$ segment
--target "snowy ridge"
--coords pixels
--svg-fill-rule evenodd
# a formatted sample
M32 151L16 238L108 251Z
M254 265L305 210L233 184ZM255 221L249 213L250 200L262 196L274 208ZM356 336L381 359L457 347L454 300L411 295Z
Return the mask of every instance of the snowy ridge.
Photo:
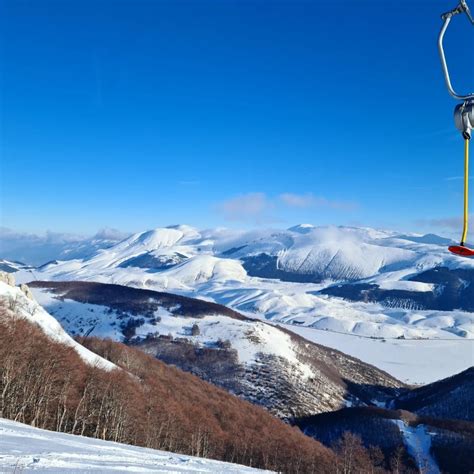
M450 419L459 419L474 422L474 366L460 373L428 385L425 385L409 392L403 394L394 402L393 407L415 412L420 415L439 417Z
M314 330L383 340L397 351L401 346L399 340L444 340L454 352L464 350L466 345L474 344L474 260L456 258L447 251L447 240L436 236L407 235L367 228L341 227L314 227L310 225L300 225L287 230L260 230L244 232L221 229L199 230L186 226L157 229L136 234L109 248L98 250L89 258L60 261L32 271L20 270L15 274L18 280L93 281L169 292L200 298L222 304L251 317ZM393 368L397 376L406 379L395 367L378 358L365 359L386 369ZM414 360L432 360L433 351L420 344L420 352ZM472 360L462 367L455 363L452 373L472 365ZM411 379L413 381L431 381L435 378ZM439 376L451 375L443 370ZM336 335L332 340L338 343L339 339ZM345 345L337 345L343 352Z
M177 473L257 473L270 472L239 465L123 444L44 430L16 422L0 418L0 472L16 472L26 470L33 470L37 472L76 473L80 472L123 473L133 472L152 473L158 472Z
M303 273L316 273L333 280L353 280L370 277L387 267L394 264L403 265L411 264L417 255L412 251L407 249L393 248L367 242L362 239L354 238L354 233L348 230L334 229L329 228L316 230L306 234L298 239L297 244L285 252L281 254L279 260L280 268L290 271L297 271Z
M1 281L0 282L0 298L5 299L7 306L12 310L5 313L5 317L18 317L23 318L39 326L45 334L55 341L66 345L73 348L84 361L88 364L106 370L113 370L118 368L115 365L90 351L78 343L67 334L57 320L43 309L43 307L36 302L26 297L24 293L17 287L13 287Z
M0 271L2 271L8 273L13 273L17 272L21 270L27 270L33 268L20 262L8 260L6 259L0 259Z
M305 226L283 231L266 231L242 233L219 230L201 232L187 226L158 229L133 235L111 248L100 250L91 258L54 263L38 270L34 276L39 279L99 281L174 292L207 298L245 312L262 315L273 320L300 324L324 330L339 331L379 338L454 338L461 335L466 338L474 338L474 316L469 312L449 311L449 320L445 311L423 309L423 303L397 297L385 297L382 303L349 302L319 294L339 281L357 280L389 292L398 291L416 295L438 292L438 286L432 283L408 279L424 270L440 266L470 268L474 271L474 262L456 259L449 255L444 245L423 242L423 238L414 236L398 236L394 233L361 228L320 228ZM23 281L33 280L32 273L19 272ZM288 278L302 281L280 281ZM307 277L314 282L304 282Z
M167 277L182 283L188 287L197 284L210 281L211 280L244 282L246 278L246 272L238 261L227 259L222 259L211 256L198 256L185 262L174 268L170 269L167 273Z
M266 354L282 358L292 366L292 370L306 378L313 376L311 368L306 364L300 362L297 356L296 348L289 335L267 324L257 321L232 319L226 316L215 314L211 314L197 317L176 315L160 306L155 312L152 318L137 327L134 335L139 338L161 334L176 338L183 337L190 337L189 328L196 324L199 328L199 334L192 338L194 342L202 346L213 345L220 341L228 340L238 353L239 362L243 364L252 364L256 362L260 354ZM53 313L58 320L62 323L70 334L84 334L124 341L125 337L116 321L125 316L112 310L107 306L79 302L65 298L60 298L47 290L32 287L33 294L39 303ZM139 319L132 315L128 314L128 318Z
M335 351L310 343L279 327L258 320L247 318L225 307L197 299L186 298L177 295L108 284L85 282L32 282L31 288L36 298L50 313L56 317L71 335L85 334L125 342L167 363L178 366L220 386L243 398L264 406L282 418L337 409L345 405L349 398L355 404L368 403L375 398L386 399L404 384L374 367Z

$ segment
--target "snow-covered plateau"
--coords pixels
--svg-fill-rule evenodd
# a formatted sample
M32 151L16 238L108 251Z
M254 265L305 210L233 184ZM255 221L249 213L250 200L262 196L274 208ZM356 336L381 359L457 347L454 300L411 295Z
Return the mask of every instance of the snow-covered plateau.
M370 338L317 330L307 327L297 327L290 325L284 325L290 330L310 341L342 351L351 356L372 364L380 368L400 380L410 384L427 384L448 377L474 365L474 341L470 339L453 339L445 340L431 339L409 340L403 339L387 340Z
M138 233L108 248L96 250L86 258L51 262L35 269L21 268L15 273L17 280L94 281L164 291L204 299L226 305L250 317L280 323L310 339L356 356L385 370L403 380L418 383L429 382L474 365L474 261L453 256L447 250L448 240L434 235L406 235L367 228L298 226L285 230L265 230L242 232L221 229L201 230L181 225Z
M81 472L106 473L127 473L131 472L146 473L164 472L169 473L237 473L270 472L233 464L123 444L39 429L20 423L0 418L0 473L12 473L29 471L55 473L74 473Z

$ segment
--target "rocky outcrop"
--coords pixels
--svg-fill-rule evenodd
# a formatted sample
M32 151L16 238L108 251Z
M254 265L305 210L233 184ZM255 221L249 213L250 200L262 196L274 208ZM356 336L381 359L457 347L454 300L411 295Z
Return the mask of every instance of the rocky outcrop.
M4 271L0 271L0 282L2 282L10 286L15 287L16 285L15 277L10 273ZM25 284L21 284L20 289L29 300L35 301L34 297L29 287Z
M25 284L21 284L20 286L20 290L24 293L27 298L34 301L34 297L29 287Z
M0 271L0 282L6 283L7 285L11 286L15 286L15 279L13 275L4 271Z

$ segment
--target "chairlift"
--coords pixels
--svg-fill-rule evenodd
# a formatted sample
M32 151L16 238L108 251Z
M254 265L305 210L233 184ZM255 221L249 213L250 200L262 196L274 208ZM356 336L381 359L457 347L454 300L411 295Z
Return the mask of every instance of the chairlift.
M449 247L449 251L457 255L468 257L474 257L474 250L465 245L468 231L468 191L469 169L469 145L474 125L474 92L466 94L460 94L455 91L452 85L443 46L444 37L451 20L457 15L465 13L471 24L474 26L474 19L465 0L460 0L458 6L452 10L443 14L441 17L444 21L438 38L438 47L443 71L447 88L450 95L455 99L461 102L456 105L454 112L454 118L456 127L461 133L464 140L464 203L463 228L461 240L459 245L454 245Z

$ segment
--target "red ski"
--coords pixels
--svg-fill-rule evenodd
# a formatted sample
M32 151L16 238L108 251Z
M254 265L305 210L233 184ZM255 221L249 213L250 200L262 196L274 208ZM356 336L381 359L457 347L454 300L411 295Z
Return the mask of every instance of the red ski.
M454 254L466 257L474 257L474 249L471 249L462 245L455 245L453 246L449 246L448 250Z

